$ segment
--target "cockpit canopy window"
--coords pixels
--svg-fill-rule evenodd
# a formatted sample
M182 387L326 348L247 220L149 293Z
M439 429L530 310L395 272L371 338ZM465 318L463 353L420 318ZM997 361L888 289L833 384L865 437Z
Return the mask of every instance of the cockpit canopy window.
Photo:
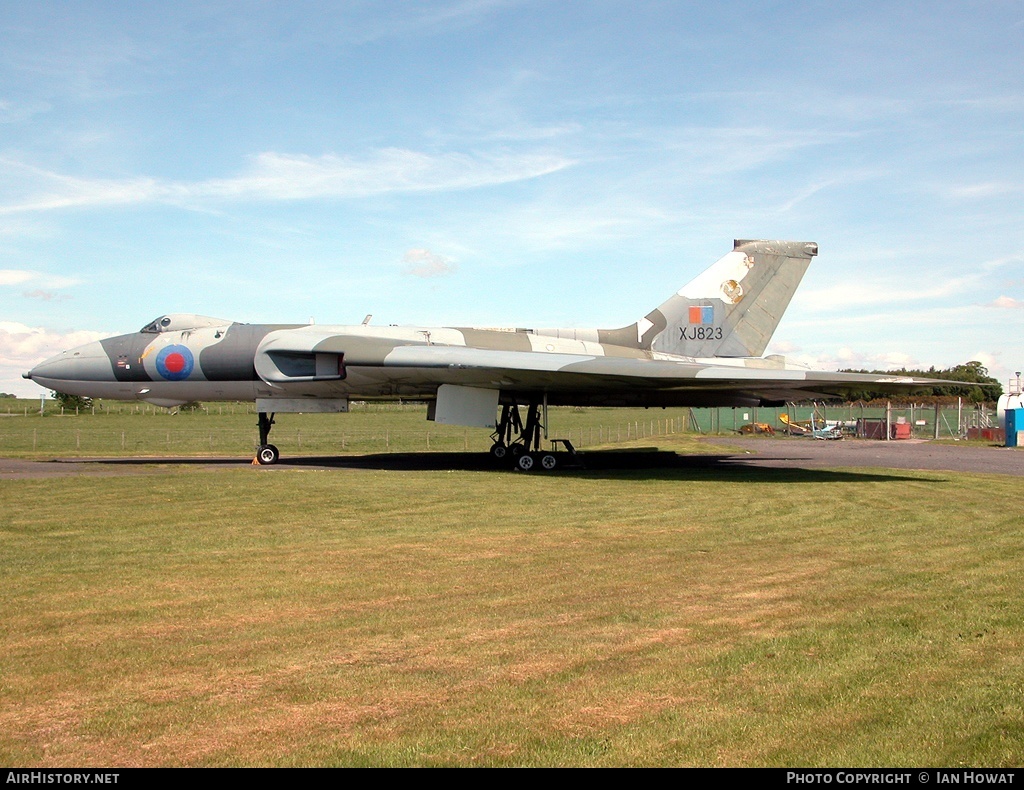
M144 326L140 332L152 334L174 331L183 331L211 327L227 326L232 322L221 319L191 314L169 314L160 317Z
M164 316L144 326L141 330L142 333L159 333L165 330L171 323L171 318L168 316Z

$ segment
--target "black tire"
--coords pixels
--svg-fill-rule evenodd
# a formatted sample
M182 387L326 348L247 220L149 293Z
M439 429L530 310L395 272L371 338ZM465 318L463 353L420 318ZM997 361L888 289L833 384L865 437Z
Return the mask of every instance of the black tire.
M557 456L551 453L543 453L540 458L540 467L545 471L552 471L557 467L558 463Z
M520 471L529 472L534 468L535 462L533 456L527 453L523 453L516 459L516 466Z
M505 459L509 452L508 448L502 442L495 442L490 449L490 453L493 458L500 461Z
M257 461L260 465L272 465L278 462L280 456L278 448L271 444L259 446L256 457Z

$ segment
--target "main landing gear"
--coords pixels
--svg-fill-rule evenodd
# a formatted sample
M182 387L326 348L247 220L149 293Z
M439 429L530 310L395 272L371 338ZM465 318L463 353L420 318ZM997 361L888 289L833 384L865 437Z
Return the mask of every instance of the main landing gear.
M541 450L541 435L546 422L542 417L540 404L532 403L528 406L526 421L522 421L518 405L514 403L502 406L501 416L492 435L493 444L490 449L491 456L496 460L502 462L511 462L513 467L521 471L553 471L560 463L560 456L554 452ZM564 445L571 455L575 456L575 450L567 440L556 440Z
M575 461L576 452L572 444L566 439L550 440L553 445L561 444L567 452L541 451L541 441L546 421L546 408L542 410L542 404L531 403L527 409L525 423L521 417L518 405L514 403L502 406L501 417L492 436L493 443L489 452L495 460L512 463L513 468L522 471L551 471L564 464L567 457ZM258 412L259 443L253 465L272 465L278 462L280 455L278 448L269 442L269 434L275 422L275 412Z
M274 445L269 443L269 435L271 428L274 424L274 413L259 412L259 420L258 424L260 437L260 443L254 460L254 464L263 465L270 465L274 464L279 460L280 454L278 448Z

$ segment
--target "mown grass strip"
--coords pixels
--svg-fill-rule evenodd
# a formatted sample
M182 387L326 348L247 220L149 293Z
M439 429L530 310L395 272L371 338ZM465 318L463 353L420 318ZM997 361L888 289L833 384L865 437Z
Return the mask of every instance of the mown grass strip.
M175 470L136 476L0 481L1 607L0 763L27 765L1018 765L1024 757L1024 632L1018 586L1024 559L1013 501L1020 484L1016 478L875 470L660 469L544 476L464 472Z

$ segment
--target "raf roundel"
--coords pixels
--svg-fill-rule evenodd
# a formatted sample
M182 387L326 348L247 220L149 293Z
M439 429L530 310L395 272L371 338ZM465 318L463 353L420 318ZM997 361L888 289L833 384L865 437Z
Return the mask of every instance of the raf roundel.
M183 345L171 345L162 349L156 357L156 368L160 376L167 380L176 381L187 379L194 367L194 358L189 348Z

